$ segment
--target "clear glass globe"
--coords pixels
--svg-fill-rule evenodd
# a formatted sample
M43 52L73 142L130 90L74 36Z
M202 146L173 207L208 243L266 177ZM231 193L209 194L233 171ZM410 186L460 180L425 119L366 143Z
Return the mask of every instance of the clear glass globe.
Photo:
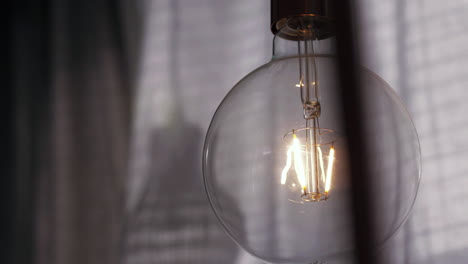
M353 149L347 150L346 140L343 136L342 118L337 89L337 75L334 55L313 53L304 57L290 51L291 44L282 45L284 38L275 40L275 54L272 61L256 69L236 84L221 103L212 120L205 141L203 166L204 180L210 203L216 215L231 238L252 255L270 263L312 263L316 261L330 263L342 263L354 250L350 204L350 188L347 153L353 154ZM410 116L396 94L381 78L366 69L361 70L361 81L367 93L366 118L367 123L366 137L371 147L368 163L372 164L373 180L369 191L376 207L378 226L378 238L380 245L394 235L409 214L415 199L420 179L420 153L418 137ZM320 114L317 125L312 128L306 123L303 103L301 99L301 64L297 61L313 55L314 83L319 89ZM315 153L317 185L308 188L301 178L304 173L298 165L299 156L306 159L304 147L308 131L316 133L317 141L311 151ZM300 143L294 148L295 137ZM317 193L310 190L317 187Z

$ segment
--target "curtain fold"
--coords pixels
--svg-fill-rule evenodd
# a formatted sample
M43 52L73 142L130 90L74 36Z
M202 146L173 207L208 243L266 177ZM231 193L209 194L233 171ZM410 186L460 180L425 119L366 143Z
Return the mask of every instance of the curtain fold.
M32 173L35 189L34 206L36 214L35 221L35 263L118 263L120 259L121 236L124 216L123 212L124 184L126 178L134 76L134 68L137 63L138 45L140 23L137 6L130 10L131 2L97 0L99 1L51 1L47 6L49 22L45 26L48 37L37 41L47 41L46 61L39 61L35 70L46 69L47 81L28 85L27 93L47 94L47 98L32 98L33 105L23 106L31 111L35 104L41 110L47 109L41 123L35 128L24 129L25 137L38 142L41 146L35 149L33 155L38 165ZM124 29L133 27L132 38ZM33 41L24 45L34 45Z

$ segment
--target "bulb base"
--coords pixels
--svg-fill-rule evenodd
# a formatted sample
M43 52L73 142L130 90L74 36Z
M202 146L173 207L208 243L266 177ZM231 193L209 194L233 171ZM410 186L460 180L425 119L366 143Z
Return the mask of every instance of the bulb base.
M271 29L272 33L286 39L297 40L306 37L310 37L312 31L314 39L323 39L328 38L334 35L334 25L333 21L334 15L333 0L302 0L298 1L282 0L271 0ZM303 28L306 23L308 28Z

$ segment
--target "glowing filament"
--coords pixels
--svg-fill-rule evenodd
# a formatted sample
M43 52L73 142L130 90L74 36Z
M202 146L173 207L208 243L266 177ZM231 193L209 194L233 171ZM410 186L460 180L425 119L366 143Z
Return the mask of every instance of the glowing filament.
M300 143L295 134L293 136L293 142L294 160L294 164L298 180L304 190L306 187L306 180L304 170L304 163L303 163L300 151Z
M288 171L290 170L292 157L294 156L294 169L295 169L298 180L303 189L307 188L306 187L306 181L304 169L304 164L301 155L300 143L299 140L295 134L293 134L293 140L292 145L288 148L287 155L287 160L286 165L283 170L282 172L281 183L284 184L286 183L287 175Z
M309 201L317 201L328 198L328 194L331 188L333 172L333 167L335 159L335 152L333 144L329 150L327 167L324 160L327 158L322 151L321 145L311 144L311 147L304 150L304 146L300 142L293 130L291 144L288 148L286 153L287 157L286 164L282 171L281 178L281 183L282 185L286 184L288 173L293 165L297 178L297 180L302 189L302 197ZM304 163L304 158L310 158L310 165ZM292 182L291 186L295 186L296 184Z
M317 146L318 153L319 157L319 161L321 170L322 181L325 181L325 175L326 175L324 170L323 155L321 150L319 146Z
M330 149L328 164L327 173L326 184L325 188L325 192L329 192L329 191L331 187L332 174L334 159L335 159L334 154L334 148L333 145Z

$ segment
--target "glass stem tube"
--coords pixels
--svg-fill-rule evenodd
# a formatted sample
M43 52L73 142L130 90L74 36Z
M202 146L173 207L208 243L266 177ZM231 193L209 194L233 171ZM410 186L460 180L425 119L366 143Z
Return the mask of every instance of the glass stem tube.
M318 83L316 79L317 73L314 50L314 44L311 31L308 31L303 38L298 40L299 77L299 84L301 100L302 105L306 122L305 158L306 189L304 189L305 195L308 193L320 193L320 189L319 178L320 174L319 167L319 160L317 148L317 134L318 118L320 114L320 104L318 98Z
M306 133L305 149L306 171L306 185L307 183L306 189L306 193L305 194L313 192L316 188L316 182L314 173L315 173L314 165L315 165L313 154L314 154L313 149L313 136L311 132L313 132L307 128ZM310 121L312 120L307 119L306 122L306 127L310 127Z
M301 99L301 101L304 107L311 106L318 102L318 83L316 79L317 74L317 70L314 51L314 42L311 37L306 37L302 40L297 40L298 46L299 70L299 84Z

